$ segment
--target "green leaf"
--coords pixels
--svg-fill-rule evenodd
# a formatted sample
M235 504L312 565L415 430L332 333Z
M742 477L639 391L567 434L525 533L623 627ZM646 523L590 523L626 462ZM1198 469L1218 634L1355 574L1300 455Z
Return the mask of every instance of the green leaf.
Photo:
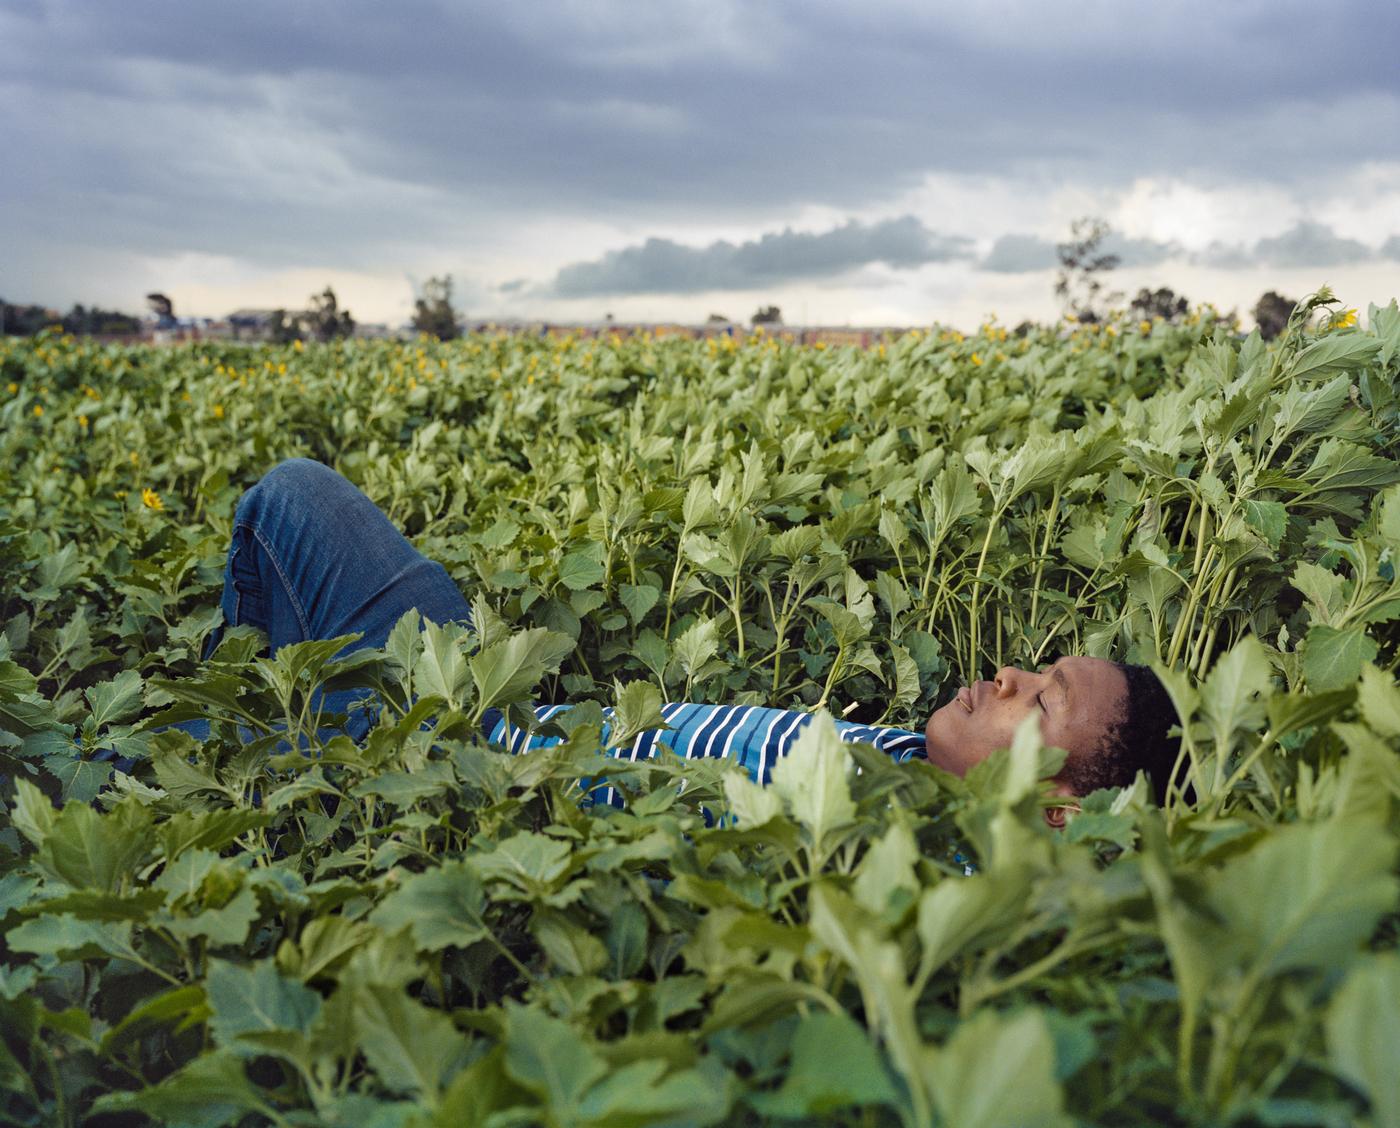
M628 901L620 905L610 918L605 940L607 952L607 974L614 980L626 979L636 974L644 962L647 950L647 915L637 903Z
M830 712L821 709L803 729L787 754L772 769L771 787L773 791L784 803L794 820L807 830L815 850L822 851L829 834L850 824L855 820L856 808L850 794L847 776L852 767L851 755L838 735Z
M1354 489L1387 485L1400 479L1400 466L1395 461L1374 455L1359 445L1335 438L1324 440L1319 446L1313 461L1299 476L1306 481L1314 484L1320 489Z
M45 701L33 701L19 698L0 687L0 733L7 733L22 737L30 737L48 730L57 724L57 717L52 703ZM71 734L73 726L65 726L65 734Z
M157 748L150 759L159 785L173 799L183 803L211 794L226 795L225 788L206 762L191 762L191 758L175 746ZM171 737L172 741L188 747L192 739L182 731L178 737Z
M307 924L294 944L291 940L284 940L277 950L276 961L280 970L307 983L332 974L356 951L374 938L374 930L368 923L341 915L318 916Z
M560 563L559 574L560 581L571 590L578 591L602 582L606 574L603 565L588 551L575 551L567 554Z
M14 784L15 792L15 804L11 814L12 825L34 846L41 846L50 834L59 814L49 799L38 787L24 779L16 779Z
M1028 1125L1066 1125L1073 1123L1064 1114L1062 1089L1055 1079L1055 1044L1041 1012L1030 1009L1006 1018L985 1008L959 1025L943 1048L925 1050L925 1076L930 1093L944 1123L962 1128L1024 1128Z
M252 719L240 696L253 690L253 684L235 673L215 673L204 669L199 677L178 681L150 677L147 682L148 689L165 695L165 699L172 699L199 707L197 711L172 718L176 720L207 715L204 710L213 709L219 716ZM165 722L165 714L160 714L142 723L154 726Z
M1358 679L1365 664L1374 660L1379 652L1377 643L1368 635L1363 627L1352 627L1339 630L1325 625L1314 625L1309 630L1303 644L1303 671L1311 690L1323 692L1351 685Z
M588 1040L567 1024L540 1011L508 1000L506 1004L506 1064L511 1077L544 1100L547 1110L568 1122L574 1120L572 1113L590 1087L608 1072L608 1065L591 1047Z
M1200 690L1200 699L1203 712L1211 721L1217 747L1223 750L1229 746L1232 734L1238 728L1258 729L1266 714L1265 694L1269 693L1271 669L1262 645L1253 635L1247 635L1231 650L1220 657Z
M714 1072L727 1079L727 1074L714 1070L708 1077L696 1070L682 1070L667 1075L667 1062L656 1059L632 1061L613 1071L591 1088L578 1107L579 1122L592 1128L647 1128L655 1124L713 1125L724 1117L729 1108L727 1085L717 1084Z
M547 892L570 868L573 861L569 842L526 831L509 837L490 853L477 853L470 856L469 863L483 880L507 883L528 894L539 895Z
M39 888L39 882L34 878L12 872L0 877L0 922L13 909L25 907L30 903L34 891Z
M125 921L111 922L80 920L70 913L40 916L24 922L7 933L6 942L11 950L55 957L65 961L97 958L106 955L136 962L141 962L131 942L131 924Z
M209 1030L223 1048L248 1056L255 1056L256 1050L245 1039L248 1035L284 1031L307 1033L320 1010L322 1002L320 995L297 981L283 977L270 960L261 960L247 967L212 958L208 964L205 991L211 1011Z
M1329 693L1307 694L1292 693L1274 695L1268 699L1268 719L1276 737L1281 737L1304 728L1331 720L1354 702L1356 694L1349 687Z
M1246 524L1260 534L1272 549L1278 550L1287 526L1287 509L1282 503L1268 501L1246 500L1243 503L1243 513Z
M100 1050L103 1054L110 1054L150 1033L151 1028L163 1024L175 1024L179 1031L206 1019L209 1013L204 990L196 984L174 988L151 996L135 1009L124 1014L116 1024L101 1037Z
M420 612L415 608L409 608L396 622L388 634L384 647L387 659L400 675L400 685L408 695L412 672L415 668L423 644Z
M475 539L484 547L491 549L500 549L509 545L520 531L521 526L507 517L499 517L489 529L477 535Z
M363 780L350 789L350 794L356 798L377 797L394 807L403 810L411 809L428 798L439 794L455 786L456 780L449 765L440 761L432 761L422 765L416 772L389 771Z
M918 665L905 647L893 642L891 648L895 672L895 690L893 699L895 706L902 708L913 704L918 699L922 689Z
M1380 348L1380 343L1375 337L1359 333L1334 333L1316 340L1298 353L1285 370L1290 379L1305 380L1323 379L1336 373L1353 371L1365 366L1374 359Z
M663 701L661 692L654 683L647 681L634 681L625 686L617 686L615 704L608 736L609 749L629 746L641 733L653 730L664 730L670 728L661 713Z
M260 914L258 900L252 888L244 886L223 906L206 908L188 917L170 917L160 922L163 928L179 939L205 938L211 947L241 945L246 940L249 930Z
M486 900L483 886L476 872L464 861L454 860L420 874L410 876L384 898L370 915L370 923L390 933L408 926L417 949L432 952L451 946L466 948L490 933L483 917Z
M112 765L108 762L83 760L71 755L44 757L45 768L62 784L61 798L66 802L89 803L112 777L113 773ZM121 754L122 750L118 745L117 751Z
M269 814L255 810L227 808L213 811L177 811L162 822L156 831L166 862L173 861L188 849L218 850L254 829L268 825L272 820Z
M44 913L70 913L83 920L102 921L145 921L150 914L163 906L166 900L166 893L157 887L118 892L76 891L43 900Z
M1389 746L1364 725L1333 721L1329 728L1345 743L1348 753L1342 763L1333 809L1335 818L1383 821L1389 817L1395 800L1400 800L1400 761Z
M272 659L258 659L256 664L266 680L283 696L290 697L292 690L298 688L307 693L320 681L321 672L329 661L341 650L356 643L363 636L361 631L329 639L309 639L281 646Z
M868 636L868 630L855 613L828 599L813 599L810 605L829 622L833 630L839 647L844 648L852 647Z
M38 682L36 677L26 669L10 659L0 660L0 692L6 692L19 696L36 693Z
M1277 445L1296 433L1310 434L1324 429L1346 410L1349 405L1350 380L1347 376L1341 375L1323 385L1308 389L1300 385L1287 386L1278 398L1278 411L1274 420L1272 440Z
M434 1128L460 1128L467 1125L486 1125L491 1113L506 1110L506 1117L521 1115L521 1106L529 1103L529 1095L506 1076L504 1048L498 1044L452 1078L431 1122Z
M382 1083L391 1089L415 1094L435 1106L443 1085L465 1062L470 1044L448 1017L413 1000L398 988L367 986L355 991L353 1011L357 1043Z
M1378 733L1389 738L1400 738L1400 689L1395 684L1393 679L1368 662L1361 670L1361 682L1357 695L1357 703L1367 724Z
M470 644L470 635L467 629L454 621L439 625L425 619L422 637L424 648L413 669L413 685L419 696L430 694L442 697L452 709L462 709L465 701L464 695L471 682L472 672L465 652ZM475 663L478 659L472 658L469 663Z
M1329 1006L1326 1021L1326 1041L1333 1070L1367 1096L1375 1124L1387 1128L1400 1127L1400 1009L1395 1005L1400 996L1400 958L1392 951L1368 957L1352 970Z
M245 1075L242 1061L230 1054L216 1051L198 1057L156 1085L134 1093L109 1093L99 1096L93 1106L95 1112L142 1112L165 1124L191 1128L215 1128L236 1122L248 1113L259 1113L265 1117L275 1111Z
M797 1119L821 1116L853 1105L896 1104L897 1096L885 1066L868 1033L845 1013L818 1012L802 1018L794 1035L792 1045L792 1063L778 1092L750 1098L760 1114Z
M606 948L600 939L560 912L542 909L537 911L532 922L532 930L552 965L567 975L580 976L592 976L604 971L608 958Z
M169 899L172 904L182 901L198 901L206 878L219 861L216 851L200 848L193 848L182 852L176 858L167 861L161 872L151 884L152 888L169 894Z
M754 782L745 772L726 772L723 781L725 798L740 826L746 829L760 827L782 814L783 808L778 793Z
M1232 860L1208 879L1208 903L1227 930L1222 939L1228 950L1216 949L1215 968L1223 969L1230 954L1268 976L1299 968L1331 969L1345 964L1370 936L1383 915L1394 910L1400 884L1392 873L1398 842L1370 819L1337 819L1324 824L1286 826L1272 832L1247 853Z
M661 593L658 588L649 584L635 585L623 583L619 587L619 597L630 614L635 625L639 624L645 616L659 601Z
M914 1019L915 992L906 981L903 952L895 942L881 939L874 925L853 902L823 882L812 886L810 924L812 935L851 969L859 985L867 1024L882 1037L895 1067L909 1085L918 1087L921 1068L921 1040Z
M575 649L575 641L567 636L541 628L534 628L513 635L505 641L486 648L470 659L470 670L479 694L478 708L482 710L521 699L548 673L557 673L561 661Z
M902 821L891 826L867 851L858 868L852 890L857 902L873 913L880 915L901 910L917 897L920 886L916 871L919 854L912 832Z
M947 877L931 888L925 888L920 896L917 920L917 931L922 947L920 979L924 979L964 951L996 942L1019 923L1021 907L1029 891L1028 876L1020 869L1007 868L966 877Z
M84 691L92 710L92 719L97 728L126 721L138 714L142 706L142 679L138 671L128 668L111 680L93 685Z
M113 892L141 866L154 852L150 835L151 815L135 801L129 799L121 802L110 812L103 814L84 804L70 802L58 815L38 850L37 861L44 871L76 888Z
M875 583L876 591L890 618L895 621L909 608L911 601L908 591L898 578L887 571L882 571L876 574Z
M713 619L700 619L673 641L674 660L687 678L692 678L718 652L718 638L717 621Z
M32 594L33 600L47 602L57 599L64 590L72 590L85 573L84 561L78 554L79 546L70 540L58 552L46 554L40 557L35 572L40 585Z
M17 1000L33 992L40 976L36 966L26 964L16 968L0 967L0 999L11 1001ZM0 1048L0 1082L5 1078L5 1050Z

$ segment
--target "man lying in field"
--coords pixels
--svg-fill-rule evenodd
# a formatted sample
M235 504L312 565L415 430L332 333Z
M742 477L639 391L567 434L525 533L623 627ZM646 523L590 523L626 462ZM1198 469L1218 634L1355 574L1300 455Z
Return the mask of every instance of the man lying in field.
M353 648L384 645L392 626L412 607L436 623L472 621L468 602L442 566L421 555L367 496L336 471L314 460L294 457L277 465L244 494L236 508L221 605L227 625L252 624L267 632L273 653L287 643L364 632ZM837 721L836 730L845 741L867 741L901 761L920 756L957 775L1006 746L1026 715L1037 712L1044 742L1070 753L1054 787L1068 799L1105 787L1127 786L1141 768L1159 789L1171 770L1178 746L1166 734L1176 718L1164 689L1150 669L1085 657L1066 657L1039 673L1004 667L993 680L976 682L931 715L923 732ZM662 739L681 757L731 757L757 781L767 784L773 764L787 753L812 713L748 706L669 703L661 711L670 729L645 732L615 754L630 759L647 758ZM488 738L517 752L548 746L562 739L509 727L499 712L491 709L484 724ZM372 720L363 710L351 713L344 731L358 742L367 734ZM340 712L363 692L327 694L326 708ZM208 737L208 721L186 721L176 725L202 740ZM535 710L540 721L556 718L569 705L544 705ZM1065 807L1049 808L1046 819L1057 826L1065 819ZM206 659L222 637L222 626L206 644Z

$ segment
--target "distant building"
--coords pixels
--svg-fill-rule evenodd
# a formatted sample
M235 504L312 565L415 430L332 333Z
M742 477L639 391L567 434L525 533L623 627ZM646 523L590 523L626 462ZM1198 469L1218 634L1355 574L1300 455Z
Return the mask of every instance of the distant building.
M276 310L246 308L237 310L227 316L226 320L230 327L230 335L233 340L267 341L270 335L270 329ZM302 314L298 311L286 311L288 318L294 320Z

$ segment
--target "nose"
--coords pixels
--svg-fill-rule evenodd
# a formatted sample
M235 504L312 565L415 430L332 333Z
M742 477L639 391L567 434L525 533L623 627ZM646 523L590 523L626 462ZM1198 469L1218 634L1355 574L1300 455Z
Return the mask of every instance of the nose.
M1021 687L1021 681L1025 676L1025 672L1014 667L1003 667L997 671L993 681L996 695L1000 697L1014 696Z

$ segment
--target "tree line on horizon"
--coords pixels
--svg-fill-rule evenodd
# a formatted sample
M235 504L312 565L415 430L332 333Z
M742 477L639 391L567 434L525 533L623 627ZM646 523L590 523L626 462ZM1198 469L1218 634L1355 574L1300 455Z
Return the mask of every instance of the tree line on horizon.
M1090 216L1074 220L1068 241L1057 245L1058 269L1053 289L1064 313L1082 323L1100 323L1125 295L1107 288L1107 275L1121 263L1121 257L1103 249L1111 228L1105 220ZM57 324L72 335L136 335L144 329L140 319L129 314L78 304L55 320L54 311L35 304L13 304L0 300L0 336L32 336ZM357 323L348 309L342 309L329 283L322 292L309 296L307 309L293 312L282 307L271 311L263 331L274 344L298 340L328 341L353 335ZM410 324L414 330L445 341L462 334L464 322L452 304L453 282L451 274L429 277L416 300ZM1158 317L1173 323L1188 314L1188 299L1165 286L1155 289L1141 288L1126 308L1130 314L1146 321ZM1282 333L1297 302L1271 290L1262 295L1251 312L1264 339L1270 340ZM161 293L152 293L146 297L161 326L175 325L173 300ZM784 324L780 308L775 305L760 306L749 320L755 326ZM1026 320L1016 327L1017 336L1028 332L1035 323ZM706 320L711 323L731 320L714 312Z

